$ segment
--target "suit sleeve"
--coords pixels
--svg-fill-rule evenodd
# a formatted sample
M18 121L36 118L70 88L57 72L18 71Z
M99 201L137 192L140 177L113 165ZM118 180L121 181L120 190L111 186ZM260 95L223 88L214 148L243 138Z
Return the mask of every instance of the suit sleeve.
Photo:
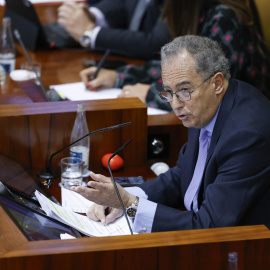
M128 16L125 7L124 2L121 0L113 0L115 1L107 0L103 0L96 4L95 3L95 7L99 9L104 15L110 27L115 28L126 28L128 25Z
M128 56L137 57L148 59L160 58L159 54L160 50L163 45L171 40L171 35L168 28L167 24L163 22L159 19L154 27L152 31L148 32L140 31L132 31L123 29L115 28L102 28L99 33L96 40L95 49L99 50L103 50L109 48L115 53L123 54Z

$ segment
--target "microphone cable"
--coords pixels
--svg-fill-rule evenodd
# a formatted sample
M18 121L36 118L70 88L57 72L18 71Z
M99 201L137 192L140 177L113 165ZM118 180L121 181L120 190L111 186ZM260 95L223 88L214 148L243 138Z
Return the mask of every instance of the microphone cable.
M127 216L125 208L120 194L115 180L110 167L110 160L121 151L133 140L131 139L123 145L111 155L108 161L108 169L111 176L112 181L114 185L115 190L116 192L121 205L121 207L125 216L127 223L129 227L129 229L131 233L131 235L133 235L133 231L130 224L128 216Z

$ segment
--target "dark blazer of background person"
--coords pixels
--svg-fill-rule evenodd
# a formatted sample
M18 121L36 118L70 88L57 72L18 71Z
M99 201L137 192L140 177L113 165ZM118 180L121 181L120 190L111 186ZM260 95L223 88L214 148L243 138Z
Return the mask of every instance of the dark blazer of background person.
M138 57L148 59L159 58L160 48L165 44L171 41L172 37L166 23L161 21L161 7L164 0L151 0L142 20L138 31L132 31L128 30L131 19L137 3L137 0L102 0L94 6L101 10L105 16L111 28L102 28L97 37L95 45L95 49L104 49L109 48L114 52L134 57Z
M188 132L188 142L183 146L176 166L154 180L150 180L139 186L148 194L148 199L158 203L153 225L152 231L166 231L243 225L264 224L270 228L270 129L269 119L270 111L270 103L259 91L248 84L237 80L231 80L227 91L222 101L219 113L215 124L209 149L198 201L199 210L196 214L192 211L180 211L172 207L178 207L183 204L183 199L192 178L198 154L198 145L199 129L190 128ZM173 142L177 144L177 138L174 138Z

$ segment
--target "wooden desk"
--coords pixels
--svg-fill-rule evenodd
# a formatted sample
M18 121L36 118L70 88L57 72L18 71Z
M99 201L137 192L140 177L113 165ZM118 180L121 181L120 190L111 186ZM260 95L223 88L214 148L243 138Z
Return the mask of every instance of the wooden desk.
M50 240L34 242L28 242L11 220L7 217L5 212L0 207L0 213L1 217L0 222L1 239L0 246L0 269L10 270L59 269L71 270L72 269L103 270L114 269L118 270L127 269L196 269L205 270L214 269L225 270L227 266L227 256L228 252L234 251L238 252L239 259L238 270L270 269L270 260L269 251L270 247L269 230L262 226L253 226L226 228L185 231L144 234L129 236L123 236L95 238L85 238L73 240Z

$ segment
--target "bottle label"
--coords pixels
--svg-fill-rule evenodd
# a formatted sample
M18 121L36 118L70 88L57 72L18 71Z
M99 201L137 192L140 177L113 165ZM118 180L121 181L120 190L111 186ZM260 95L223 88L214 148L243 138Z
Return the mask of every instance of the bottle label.
M78 158L82 160L83 153L82 155L82 153L70 151L70 156L73 157Z
M13 65L9 63L1 63L1 64L4 68L8 74L11 74L9 73L15 69L12 67Z
M4 68L8 74L15 69L15 60L14 55L6 55L0 54L0 63Z
M83 162L83 174L87 169L88 171L89 163L89 148L82 146L74 146L70 148L70 155L71 157L75 157L81 159Z

